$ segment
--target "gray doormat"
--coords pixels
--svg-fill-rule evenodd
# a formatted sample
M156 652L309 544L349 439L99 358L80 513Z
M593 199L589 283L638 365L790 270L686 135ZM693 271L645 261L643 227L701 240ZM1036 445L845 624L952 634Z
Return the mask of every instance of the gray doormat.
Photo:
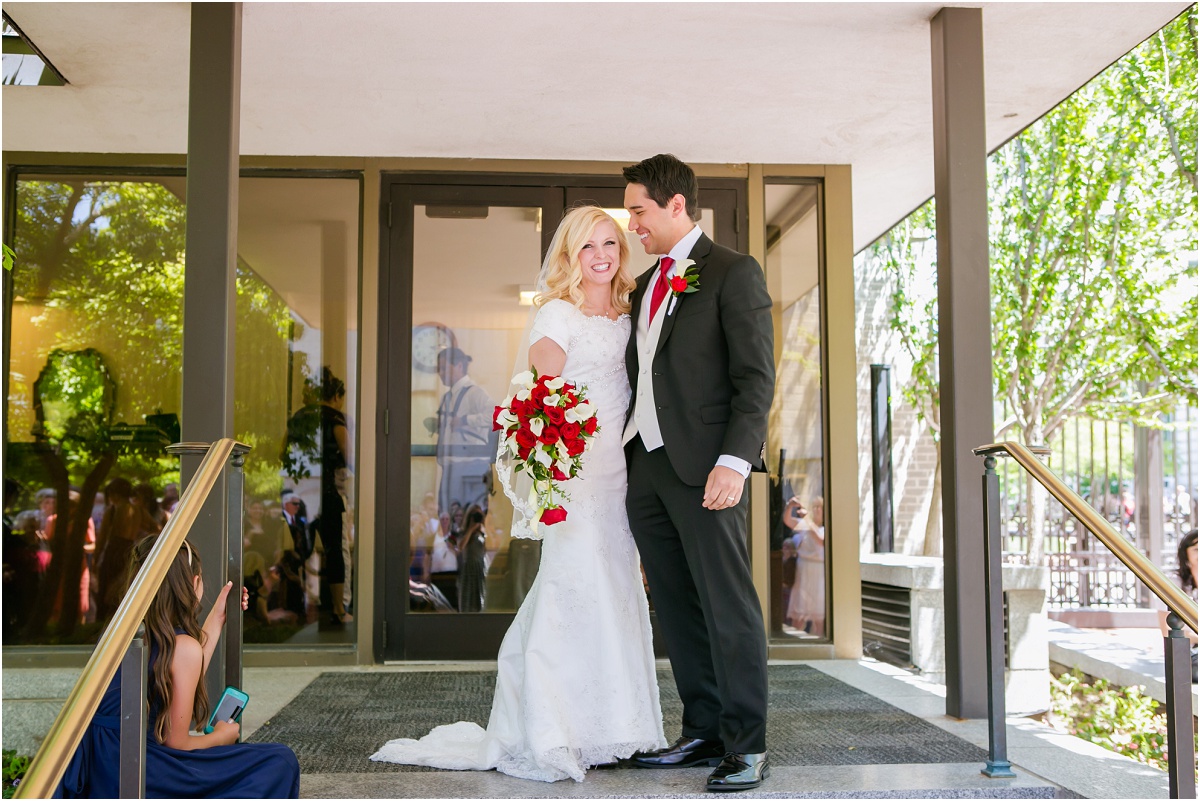
M282 742L292 747L299 759L302 773L366 773L434 770L430 768L371 762L368 757L390 738L422 736L435 726L465 719L486 726L495 682L495 671L473 672L325 672L250 737L249 742ZM773 766L852 765L984 762L985 751L874 697L808 666L769 666L769 711L767 741ZM682 707L669 670L658 671L666 737L671 742L680 732Z

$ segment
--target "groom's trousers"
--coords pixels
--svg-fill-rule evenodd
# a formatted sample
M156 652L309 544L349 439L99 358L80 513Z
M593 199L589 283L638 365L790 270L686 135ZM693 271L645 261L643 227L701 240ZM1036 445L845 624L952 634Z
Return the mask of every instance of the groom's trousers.
M686 485L678 478L663 447L647 453L639 435L628 444L629 463L627 505L631 528L645 569L660 634L665 643L684 708L682 734L688 737L723 741L726 750L741 753L765 753L767 690L765 630L760 606L752 581L746 538L747 492L736 507L716 511L702 508L704 488Z

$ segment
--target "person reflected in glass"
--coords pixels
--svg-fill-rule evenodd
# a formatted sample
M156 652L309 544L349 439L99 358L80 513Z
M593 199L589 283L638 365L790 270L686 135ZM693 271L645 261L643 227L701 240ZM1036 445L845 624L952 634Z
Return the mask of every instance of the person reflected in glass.
M38 583L36 547L37 518L26 511L12 519L7 512L16 501L19 485L15 480L5 477L4 483L3 552L3 641L11 644L24 621L26 609L36 594Z
M819 496L812 500L810 514L801 521L794 538L797 557L795 579L786 615L790 625L799 630L817 637L824 635L825 615L825 538L824 499Z
M145 483L139 483L134 488L132 502L141 507L158 526L160 530L165 527L170 515L162 509L152 485Z
M132 484L125 478L113 478L104 488L107 505L98 536L99 540L97 547L97 595L98 599L97 620L103 620L111 616L123 598L126 585L125 576L134 543L146 536L159 533L160 528L143 507L132 502L134 492Z
M452 607L458 608L459 553L458 540L453 529L450 514L444 511L438 518L438 527L433 536L430 557L428 582L438 589L448 600Z
M89 516L83 544L83 558L79 589L79 619L83 622L94 622L96 618L96 611L91 602L92 571L96 547L96 530ZM52 548L57 531L59 516L56 512L47 518L42 535L43 540ZM68 494L67 514L64 529L70 526L79 503L80 495L78 490L71 488ZM62 589L55 603L53 613L57 618L62 608L63 602Z
M460 569L458 585L458 608L461 613L477 613L482 611L485 603L487 570L486 555L486 533L484 527L485 514L479 505L473 504L465 510L463 528L459 536L458 548L460 555Z
M328 591L332 608L330 622L335 625L342 625L354 620L345 607L346 562L343 549L348 501L345 491L349 477L350 465L347 420L343 409L346 394L345 383L326 366L322 368L320 416L321 434L321 502L318 523L318 530L323 551L321 578Z
M495 441L492 437L492 415L494 404L488 393L469 376L468 371L472 358L456 346L439 351L437 358L438 374L447 389L440 401L436 417L426 420L426 427L437 433L436 457L441 473L439 488L439 512L450 512L453 520L452 504L457 504L461 510L474 503L486 509L492 467L495 457Z

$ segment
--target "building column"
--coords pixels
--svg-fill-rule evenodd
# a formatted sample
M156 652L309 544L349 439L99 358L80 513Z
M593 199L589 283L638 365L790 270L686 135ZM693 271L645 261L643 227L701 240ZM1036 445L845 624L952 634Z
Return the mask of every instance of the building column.
M234 315L237 242L242 4L238 3L192 3L191 10L190 69L186 205L187 221L184 302L182 433L184 441L211 443L221 438L234 436ZM228 579L241 588L240 563L240 554L230 555L225 534L228 481L218 482L196 521L189 539L198 548L205 572L205 605L210 604ZM228 680L223 669L228 638L222 637L212 658L206 680L209 698L215 703ZM181 480L185 486L195 474L202 456L181 457ZM240 610L240 589L230 593L230 609Z
M987 717L982 462L971 450L994 440L987 212L987 188L982 10L978 8L942 8L931 21L938 293L939 360L945 588L946 714L959 718Z

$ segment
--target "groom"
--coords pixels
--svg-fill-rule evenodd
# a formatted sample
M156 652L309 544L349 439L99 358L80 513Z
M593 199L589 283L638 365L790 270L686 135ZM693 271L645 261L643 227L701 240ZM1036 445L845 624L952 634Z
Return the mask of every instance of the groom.
M709 791L731 791L757 788L769 774L765 741L767 692L765 632L759 602L752 583L746 539L746 480L752 468L763 469L767 421L774 385L772 305L761 268L754 259L713 243L699 228L698 189L693 170L673 156L660 154L625 169L625 206L630 214L629 230L637 233L647 253L660 256L656 266L639 277L631 299L634 327L625 357L633 396L624 436L629 464L627 510L684 708L682 737L667 748L635 755L632 762L646 768L717 766L705 785Z

